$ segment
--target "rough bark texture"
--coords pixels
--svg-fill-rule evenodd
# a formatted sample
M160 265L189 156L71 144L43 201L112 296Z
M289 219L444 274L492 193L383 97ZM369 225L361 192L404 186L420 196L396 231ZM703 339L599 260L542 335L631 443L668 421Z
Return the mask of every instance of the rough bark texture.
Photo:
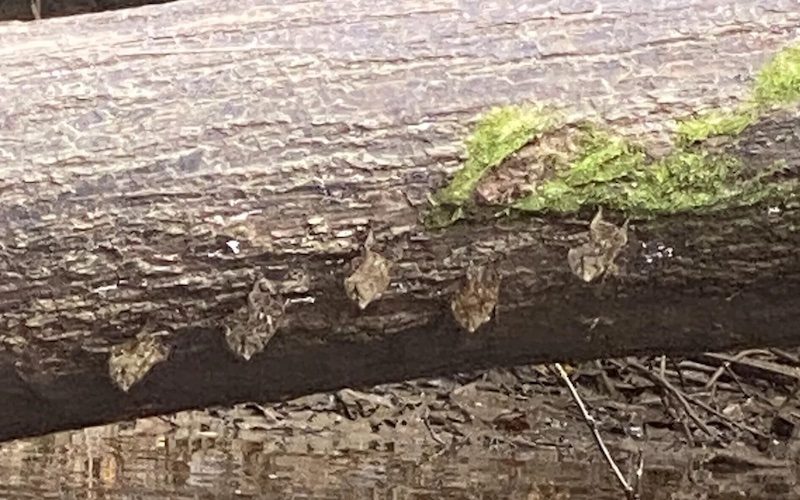
M179 409L253 399L274 400L308 392L495 365L659 352L678 353L749 345L796 343L800 268L795 252L800 214L791 206L774 215L759 207L703 217L684 216L632 222L617 276L586 285L571 273L565 256L593 214L571 218L525 218L458 224L441 231L426 231L418 221L428 195L460 165L463 139L473 116L492 105L527 100L570 103L578 114L595 117L661 148L671 119L705 107L732 104L742 97L754 70L795 37L800 25L798 1L583 1L267 2L222 0L180 2L123 11L0 26L0 439ZM494 262L501 281L494 319L470 334L453 317L450 304L471 263ZM741 136L736 152L758 166L777 157L798 165L798 113L786 112L767 116ZM361 310L345 291L344 281L354 270L370 230L375 237L371 250L391 261L389 290ZM229 350L225 336L238 335L245 325L257 329L256 342L267 347L246 361ZM159 362L145 375L115 362L127 355ZM138 344L125 344L141 334L156 334Z

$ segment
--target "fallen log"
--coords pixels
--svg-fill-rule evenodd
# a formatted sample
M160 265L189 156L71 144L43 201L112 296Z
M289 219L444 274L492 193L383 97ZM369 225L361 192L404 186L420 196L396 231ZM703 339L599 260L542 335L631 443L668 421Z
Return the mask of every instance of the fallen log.
M278 400L306 393L500 365L657 353L679 354L756 345L797 345L799 268L795 179L800 145L796 54L791 47L800 16L790 1L707 2L682 8L641 2L468 2L263 2L222 0L178 2L123 11L0 26L0 440L164 412L251 400Z

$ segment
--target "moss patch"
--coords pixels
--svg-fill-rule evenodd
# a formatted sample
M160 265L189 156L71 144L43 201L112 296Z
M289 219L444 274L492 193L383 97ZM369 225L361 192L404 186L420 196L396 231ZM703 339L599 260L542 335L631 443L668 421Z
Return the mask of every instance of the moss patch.
M702 141L714 136L732 136L737 135L758 119L757 109L752 106L744 106L734 110L715 110L702 114L697 117L678 122L677 132L680 143L685 144Z
M768 106L792 103L800 100L800 44L785 49L779 53L763 67L757 76L754 89L754 97L757 103L763 106Z
M467 161L450 184L435 196L433 214L439 225L445 225L459 219L488 170L496 168L525 145L525 161L531 163L530 171L525 170L527 195L499 206L529 212L574 212L586 206L602 206L635 215L709 211L750 205L797 190L797 181L779 182L768 179L778 168L764 172L755 177L746 175L740 160L733 156L709 149L703 142L714 136L736 136L774 107L800 101L800 45L785 49L764 66L758 74L750 97L740 107L729 110L713 110L679 123L676 132L676 149L666 157L659 159L648 158L641 147L593 124L566 125L553 113L531 106L511 106L495 108L484 115L467 141ZM561 150L553 151L552 144L562 144Z
M645 155L638 147L632 145L622 137L615 136L593 125L583 125L580 142L580 152L564 174L565 181L572 186L578 186L596 183L605 183L629 176L631 172L642 165Z
M736 206L746 206L763 200L775 193L776 187L766 182L763 177L746 179L742 176L742 164L732 156L680 149L661 159L648 162L642 152L618 138L607 136L594 147L601 151L617 151L615 156L597 155L591 148L568 169L542 185L532 194L517 201L512 207L520 211L565 213L576 211L585 206L601 206L640 216L691 211L700 212Z
M754 85L750 94L742 105L732 110L713 110L692 118L679 122L677 129L678 141L683 144L703 141L714 136L735 136L757 120L761 114L775 106L791 104L800 100L800 44L782 50L760 69L756 76Z
M597 188L601 186L609 187L623 182L643 165L645 157L644 153L624 139L610 134L590 124L584 124L578 129L577 150L547 179L543 179L531 194L513 204L514 208L526 211L545 211L568 212L577 210L599 192ZM570 134L566 127L558 130L558 134Z
M462 204L469 199L481 178L487 171L500 164L503 160L523 146L537 135L550 129L555 125L557 120L554 113L532 106L506 106L492 109L480 118L473 133L466 141L467 159L463 168L457 172L450 184L435 197L437 202L451 204Z

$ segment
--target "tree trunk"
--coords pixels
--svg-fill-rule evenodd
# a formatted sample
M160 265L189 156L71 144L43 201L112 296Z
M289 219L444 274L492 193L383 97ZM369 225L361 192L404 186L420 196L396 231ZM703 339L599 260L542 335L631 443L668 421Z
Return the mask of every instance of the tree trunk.
M277 400L311 392L500 365L650 353L678 354L753 345L796 344L800 267L795 252L800 214L791 201L770 209L762 203L711 213L632 218L624 245L615 250L617 273L583 281L568 261L569 250L585 244L593 207L568 216L471 217L436 230L420 222L436 192L463 163L463 143L477 115L495 105L529 101L567 105L574 115L596 119L658 154L666 148L675 119L703 108L734 105L744 100L753 72L789 43L800 25L797 1L619 2L408 1L404 2L258 2L254 0L201 0L0 27L0 440L181 409L252 400ZM757 169L780 160L789 175L798 163L800 115L792 108L764 113L732 142L716 145ZM625 215L611 211L603 216L620 228Z

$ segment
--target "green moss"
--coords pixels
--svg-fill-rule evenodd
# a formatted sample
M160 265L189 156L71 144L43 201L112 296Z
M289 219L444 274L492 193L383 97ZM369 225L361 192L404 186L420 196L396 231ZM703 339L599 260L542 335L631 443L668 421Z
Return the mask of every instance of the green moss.
M514 203L514 208L526 211L544 211L567 212L575 211L586 203L595 204L597 200L611 194L610 192L603 194L599 188L607 188L614 190L614 186L627 180L644 164L645 155L640 149L633 146L624 138L612 135L594 126L583 126L579 132L577 154L572 157L566 166L536 188L535 192Z
M773 171L765 172L756 177L745 176L741 162L734 156L707 151L704 141L713 136L737 136L772 107L800 101L800 45L782 50L758 72L751 95L742 106L729 110L713 110L679 122L676 132L676 150L660 160L649 160L641 148L620 137L591 125L576 128L562 124L555 114L532 106L509 106L492 109L479 120L474 132L467 140L467 160L450 184L434 197L431 215L437 225L448 225L463 216L462 206L468 203L483 176L528 143L535 147L525 157L537 168L530 170L537 178L531 194L513 203L512 209L533 212L574 212L585 206L602 206L638 215L707 211L751 205L773 197L798 192L798 181L778 182L769 179Z
M548 130L538 130L538 142L532 144L535 149L527 154L530 162L550 163L553 152L547 148L557 143L563 146L553 171L540 178L532 193L514 202L510 207L518 211L566 213L577 211L586 206L602 206L638 216L686 212L700 212L754 204L776 193L776 185L767 181L764 176L749 178L744 174L741 162L733 156L685 146L658 160L649 159L641 147L620 136L590 124L574 127L550 124ZM462 215L460 208L478 184L479 177L470 183L469 189L453 203L444 203L429 214L429 226L440 227L451 224ZM506 149L488 148L492 155L484 157L482 164L498 164L509 154Z
M783 50L774 56L757 74L752 92L744 104L733 110L713 110L696 117L679 122L677 129L678 139L683 144L702 141L714 136L736 136L748 126L756 121L761 113L776 105L790 104L800 99L800 44Z
M580 147L579 153L564 174L564 179L568 185L575 186L592 183L609 182L629 175L631 171L641 166L645 156L643 152L621 137L612 135L594 126L583 126L578 143Z
M458 206L437 204L423 214L422 221L426 227L432 229L443 228L451 225L460 219L464 216L462 207Z
M734 110L714 110L693 118L678 122L677 132L680 143L686 144L702 141L714 136L734 136L740 133L758 118L757 110L751 105Z
M584 206L601 206L622 211L628 214L641 216L692 211L701 212L736 206L746 206L763 200L775 193L774 186L760 178L746 180L742 175L742 167L739 161L731 156L684 150L679 150L664 158L645 165L642 157L631 151L619 157L615 163L626 167L615 171L619 174L609 180L607 173L609 162L601 162L595 165L597 176L581 184L573 184L569 171L540 186L535 192L515 203L514 208L522 211L545 212L574 212Z
M800 100L800 45L795 45L781 51L761 69L756 78L754 90L754 98L759 105L767 106L791 103Z
M742 175L742 164L734 156L697 151L679 150L664 158L659 160L638 172L630 186L624 186L620 197L609 202L617 204L620 209L638 213L672 213L690 211L701 211L724 208L737 205L748 205L757 201L761 195L767 196L768 191L754 181L745 180Z
M450 184L437 195L437 202L451 204L462 204L468 200L483 175L534 138L538 134L551 129L558 121L553 113L531 106L506 106L492 109L480 119L473 133L467 140L467 160L463 168L457 172Z

